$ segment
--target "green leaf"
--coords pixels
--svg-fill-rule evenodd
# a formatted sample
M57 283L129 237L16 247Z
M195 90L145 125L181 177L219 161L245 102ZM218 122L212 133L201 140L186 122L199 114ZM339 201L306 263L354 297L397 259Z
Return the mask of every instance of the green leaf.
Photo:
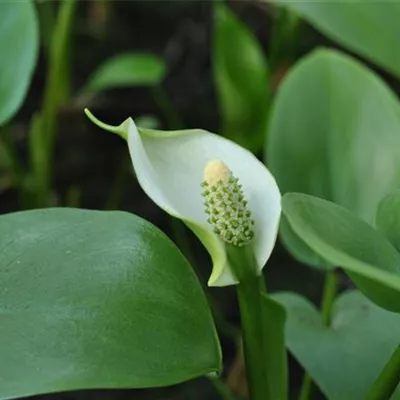
M257 40L246 25L239 20L230 9L221 2L215 2L215 23L213 43L213 62L214 76L223 126L222 130L227 137L232 139L240 144L253 150L259 150L264 140L266 128L269 97L269 75L267 62L262 49Z
M400 108L396 97L384 83L373 73L350 57L336 51L328 50L318 50L300 61L289 74L280 88L271 116L267 149L268 166L276 178L282 192L302 192L327 199L346 207L367 222L373 222L376 209L381 199L387 194L400 186L400 170L397 163L400 158ZM291 244L285 232L281 232L291 251L296 255L296 246ZM309 258L308 263L313 265L313 259Z
M331 327L324 326L318 311L308 300L294 293L277 293L272 297L286 307L287 312L286 339L289 350L306 370L329 400L354 400L365 399L370 387L398 345L400 334L400 316L386 311L378 307L369 301L359 291L349 291L337 297L333 310ZM397 390L391 400L400 400L400 389Z
M1 216L0 228L0 398L14 398L43 393L88 388L135 388L170 385L219 370L221 366L220 351L215 329L205 296L190 266L170 240L155 227L134 215L121 212L106 212L79 210L66 208L22 212Z
M101 65L94 72L89 78L84 90L86 92L99 92L105 90L121 87L136 86L155 86L161 83L164 78L166 72L166 68L163 60L156 56L151 54L141 53L128 53L118 55L106 61Z
M350 0L334 2L328 0L308 1L301 1L275 0L276 4L283 6L297 13L314 27L333 40L396 74L400 76L400 51L397 40L400 36L400 26L398 22L400 18L400 5L397 1L387 2L382 6L380 2L369 1L357 2Z
M15 1L10 1L0 2L0 13L1 17L0 32L0 48L4 52L0 62L0 126L6 123L19 109L26 95L37 59L38 51L39 38L37 18L34 7L33 2L28 0L23 2Z
M264 348L266 372L270 393L270 398L276 400L286 400L288 396L287 389L288 389L287 358L285 346L285 326L286 316L285 309L271 297L265 295L263 299L262 309L263 325L263 331L267 338L264 342L265 348Z
M375 224L379 230L383 233L398 251L400 252L400 189L391 193L382 200L379 205L377 211L376 217Z
M400 312L400 255L387 239L371 226L363 221L358 219L350 212L344 208L328 201L316 198L305 194L289 193L284 196L282 202L283 212L295 233L314 251L334 265L341 266L349 275L361 291L377 304L391 311Z
M280 226L281 239L285 247L291 250L296 257L298 261L307 264L316 268L321 268L325 270L329 270L335 268L322 257L318 255L313 251L311 249L300 237L295 234L287 220L283 214L281 217Z

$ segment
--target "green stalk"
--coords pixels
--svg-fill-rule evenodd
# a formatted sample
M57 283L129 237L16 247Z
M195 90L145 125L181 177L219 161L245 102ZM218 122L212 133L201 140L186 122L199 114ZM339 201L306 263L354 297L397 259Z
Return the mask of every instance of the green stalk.
M337 280L335 270L331 270L326 273L325 278L322 300L321 305L321 316L323 324L328 327L331 323L331 319L332 309L335 299L337 291ZM313 383L310 375L306 372L304 375L299 397L299 400L309 400L312 398L313 388Z
M208 377L208 378L210 382L213 386L221 399L224 400L236 400L236 398L226 385L222 381L219 377Z
M37 7L39 19L41 38L41 42L44 46L46 54L50 51L51 45L51 40L54 28L55 22L55 3L51 0L42 0L37 2Z
M276 19L274 22L272 30L269 50L268 59L271 70L275 70L281 62L290 62L295 58L295 54L297 47L301 20L298 15L290 10L278 7L275 8L276 15Z
M305 373L303 379L299 397L299 400L307 400L311 398L313 388L313 384L311 376L307 373Z
M331 322L332 310L335 299L337 292L337 281L336 274L334 270L329 270L326 274L324 285L322 302L321 305L321 310L322 320L325 326L330 326Z
M32 167L35 190L35 206L47 205L51 183L51 169L53 158L53 150L56 132L56 128L57 114L61 105L67 97L69 85L68 78L68 55L69 41L75 9L77 4L75 0L64 0L61 4L53 34L53 39L49 54L48 70L42 108L40 114L36 116L31 129L31 141Z
M4 151L3 155L6 159L5 163L8 167L12 181L13 187L20 188L23 182L24 175L24 171L23 166L19 158L17 153L15 144L8 134L8 133L4 132L1 136L1 141L0 145Z
M252 400L275 400L270 398L268 379L268 374L266 374L266 361L264 358L264 343L265 337L263 329L262 314L262 293L265 289L263 277L257 275L257 270L256 263L252 249L247 246L241 248L227 245L228 257L234 273L240 283L236 286L240 312L242 329L244 355L245 359L247 380L250 398Z
M392 396L398 385L400 381L400 344L396 349L387 363L374 383L366 399L367 400L389 400Z

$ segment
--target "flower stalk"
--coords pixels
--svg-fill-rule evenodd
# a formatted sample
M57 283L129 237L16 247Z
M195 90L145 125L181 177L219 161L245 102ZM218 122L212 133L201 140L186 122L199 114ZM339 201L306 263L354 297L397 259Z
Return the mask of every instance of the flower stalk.
M262 293L266 291L262 275L258 275L254 255L249 247L238 247L230 245L227 248L228 259L231 263L234 273L239 282L236 286L240 312L244 353L249 394L250 399L255 400L272 400L270 396L268 378L266 371L266 361L264 357L265 352L263 348L266 337L264 333L262 319Z
M218 235L225 244L228 261L231 266L233 275L239 283L236 287L241 317L243 342L247 379L250 396L251 400L269 400L268 374L266 372L263 346L265 338L262 319L262 292L265 288L262 276L258 271L257 264L251 242L254 237L253 227L255 223L251 216L251 211L248 206L242 186L227 165L222 160L212 160L207 163L204 170L204 179L202 183L205 211L208 216L208 222L213 228L214 233Z
M367 400L387 400L391 399L400 381L400 344L396 349L387 363L374 383L368 395L367 396Z

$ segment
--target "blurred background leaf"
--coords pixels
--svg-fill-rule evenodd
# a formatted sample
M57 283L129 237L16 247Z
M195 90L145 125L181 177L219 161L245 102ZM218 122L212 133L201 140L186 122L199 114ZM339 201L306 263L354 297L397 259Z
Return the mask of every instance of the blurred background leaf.
M227 137L256 152L260 150L265 136L269 102L269 72L267 62L263 51L256 38L245 24L239 20L231 10L222 2L215 2L214 8L215 12L213 46L213 70L222 121L222 133Z
M0 315L0 340L4 345L0 349L0 398L10 398L59 391L88 388L133 388L171 385L209 373L219 371L221 362L220 349L214 325L205 296L193 271L178 249L155 227L134 215L120 212L85 211L64 208L31 211L9 214L1 217L0 232L0 279L2 283Z
M362 2L347 0L334 2L329 0L305 1L274 0L277 5L287 8L297 13L317 29L335 41L400 77L400 49L398 45L398 39L400 35L400 3L396 1L382 3L370 0Z
M23 2L13 1L4 1L0 3L0 13L1 17L0 32L0 48L2 52L0 67L0 126L6 123L17 111L21 105L24 99L29 86L38 55L39 37L37 18L34 6L32 1L28 0Z
M342 53L331 50L318 50L300 61L290 72L279 90L271 115L269 130L269 139L266 145L266 157L269 167L275 176L282 192L300 192L331 200L348 208L365 221L372 223L374 219L376 208L382 198L400 185L400 171L398 167L400 156L400 109L398 100L388 87L375 74L352 58ZM311 265L326 267L326 262L320 262L310 253L298 251L304 248L304 243L297 244L295 235L285 225L281 232L284 241L290 251L300 259Z
M99 92L105 90L121 87L138 86L155 86L160 84L165 77L166 67L162 59L152 54L130 53L116 55L102 64L93 72L83 90L85 92Z

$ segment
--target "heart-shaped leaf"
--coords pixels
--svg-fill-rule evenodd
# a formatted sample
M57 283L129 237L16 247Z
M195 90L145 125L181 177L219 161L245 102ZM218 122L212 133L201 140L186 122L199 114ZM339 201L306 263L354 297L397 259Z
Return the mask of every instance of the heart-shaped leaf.
M15 213L0 217L0 398L5 399L50 392L89 388L131 388L170 385L212 372L220 369L220 351L215 329L205 296L190 266L175 246L158 229L134 215L121 212L105 212L68 209L51 209Z
M225 135L245 147L258 151L262 145L264 139L268 114L266 110L269 98L269 72L267 62L262 49L257 40L248 27L238 19L232 11L221 2L215 2L215 21L213 59L213 68L215 81L223 123L222 129Z
M375 224L379 230L383 233L396 248L400 252L400 189L391 193L382 200L379 205L377 211L375 222Z
M295 233L314 251L334 265L343 267L355 283L370 299L379 305L391 311L400 312L400 255L387 239L370 225L358 219L350 212L344 208L328 201L303 194L289 193L284 196L282 203L283 212Z
M400 107L396 97L379 78L352 58L336 51L326 50L318 50L300 61L289 74L280 88L271 117L267 150L268 165L275 176L282 192L302 192L330 200L348 208L367 222L373 222L376 209L381 199L387 194L400 186L400 170L397 163L400 157ZM298 254L295 236L282 230L284 241L295 255ZM314 266L316 258L303 252L299 256Z
M5 1L0 2L0 13L1 17L0 32L0 48L4 52L0 62L0 126L6 123L17 111L21 105L25 97L37 59L39 39L37 19L33 3L31 0L21 2L17 1Z
M330 0L307 1L275 0L276 4L290 9L298 14L317 29L332 39L400 76L400 50L398 46L398 39L400 35L400 26L398 22L400 18L400 4L394 1L385 3L383 7L380 2L369 1L359 2L349 0L334 2Z
M325 395L330 400L358 400L365 399L368 391L378 375L398 345L400 334L400 316L381 309L369 301L359 291L353 291L342 294L338 297L334 306L332 315L331 326L326 328L322 322L321 317L316 307L306 299L294 293L276 293L273 298L285 306L288 316L286 326L286 339L288 348L294 356L307 371ZM400 389L399 388L390 400L400 400Z

